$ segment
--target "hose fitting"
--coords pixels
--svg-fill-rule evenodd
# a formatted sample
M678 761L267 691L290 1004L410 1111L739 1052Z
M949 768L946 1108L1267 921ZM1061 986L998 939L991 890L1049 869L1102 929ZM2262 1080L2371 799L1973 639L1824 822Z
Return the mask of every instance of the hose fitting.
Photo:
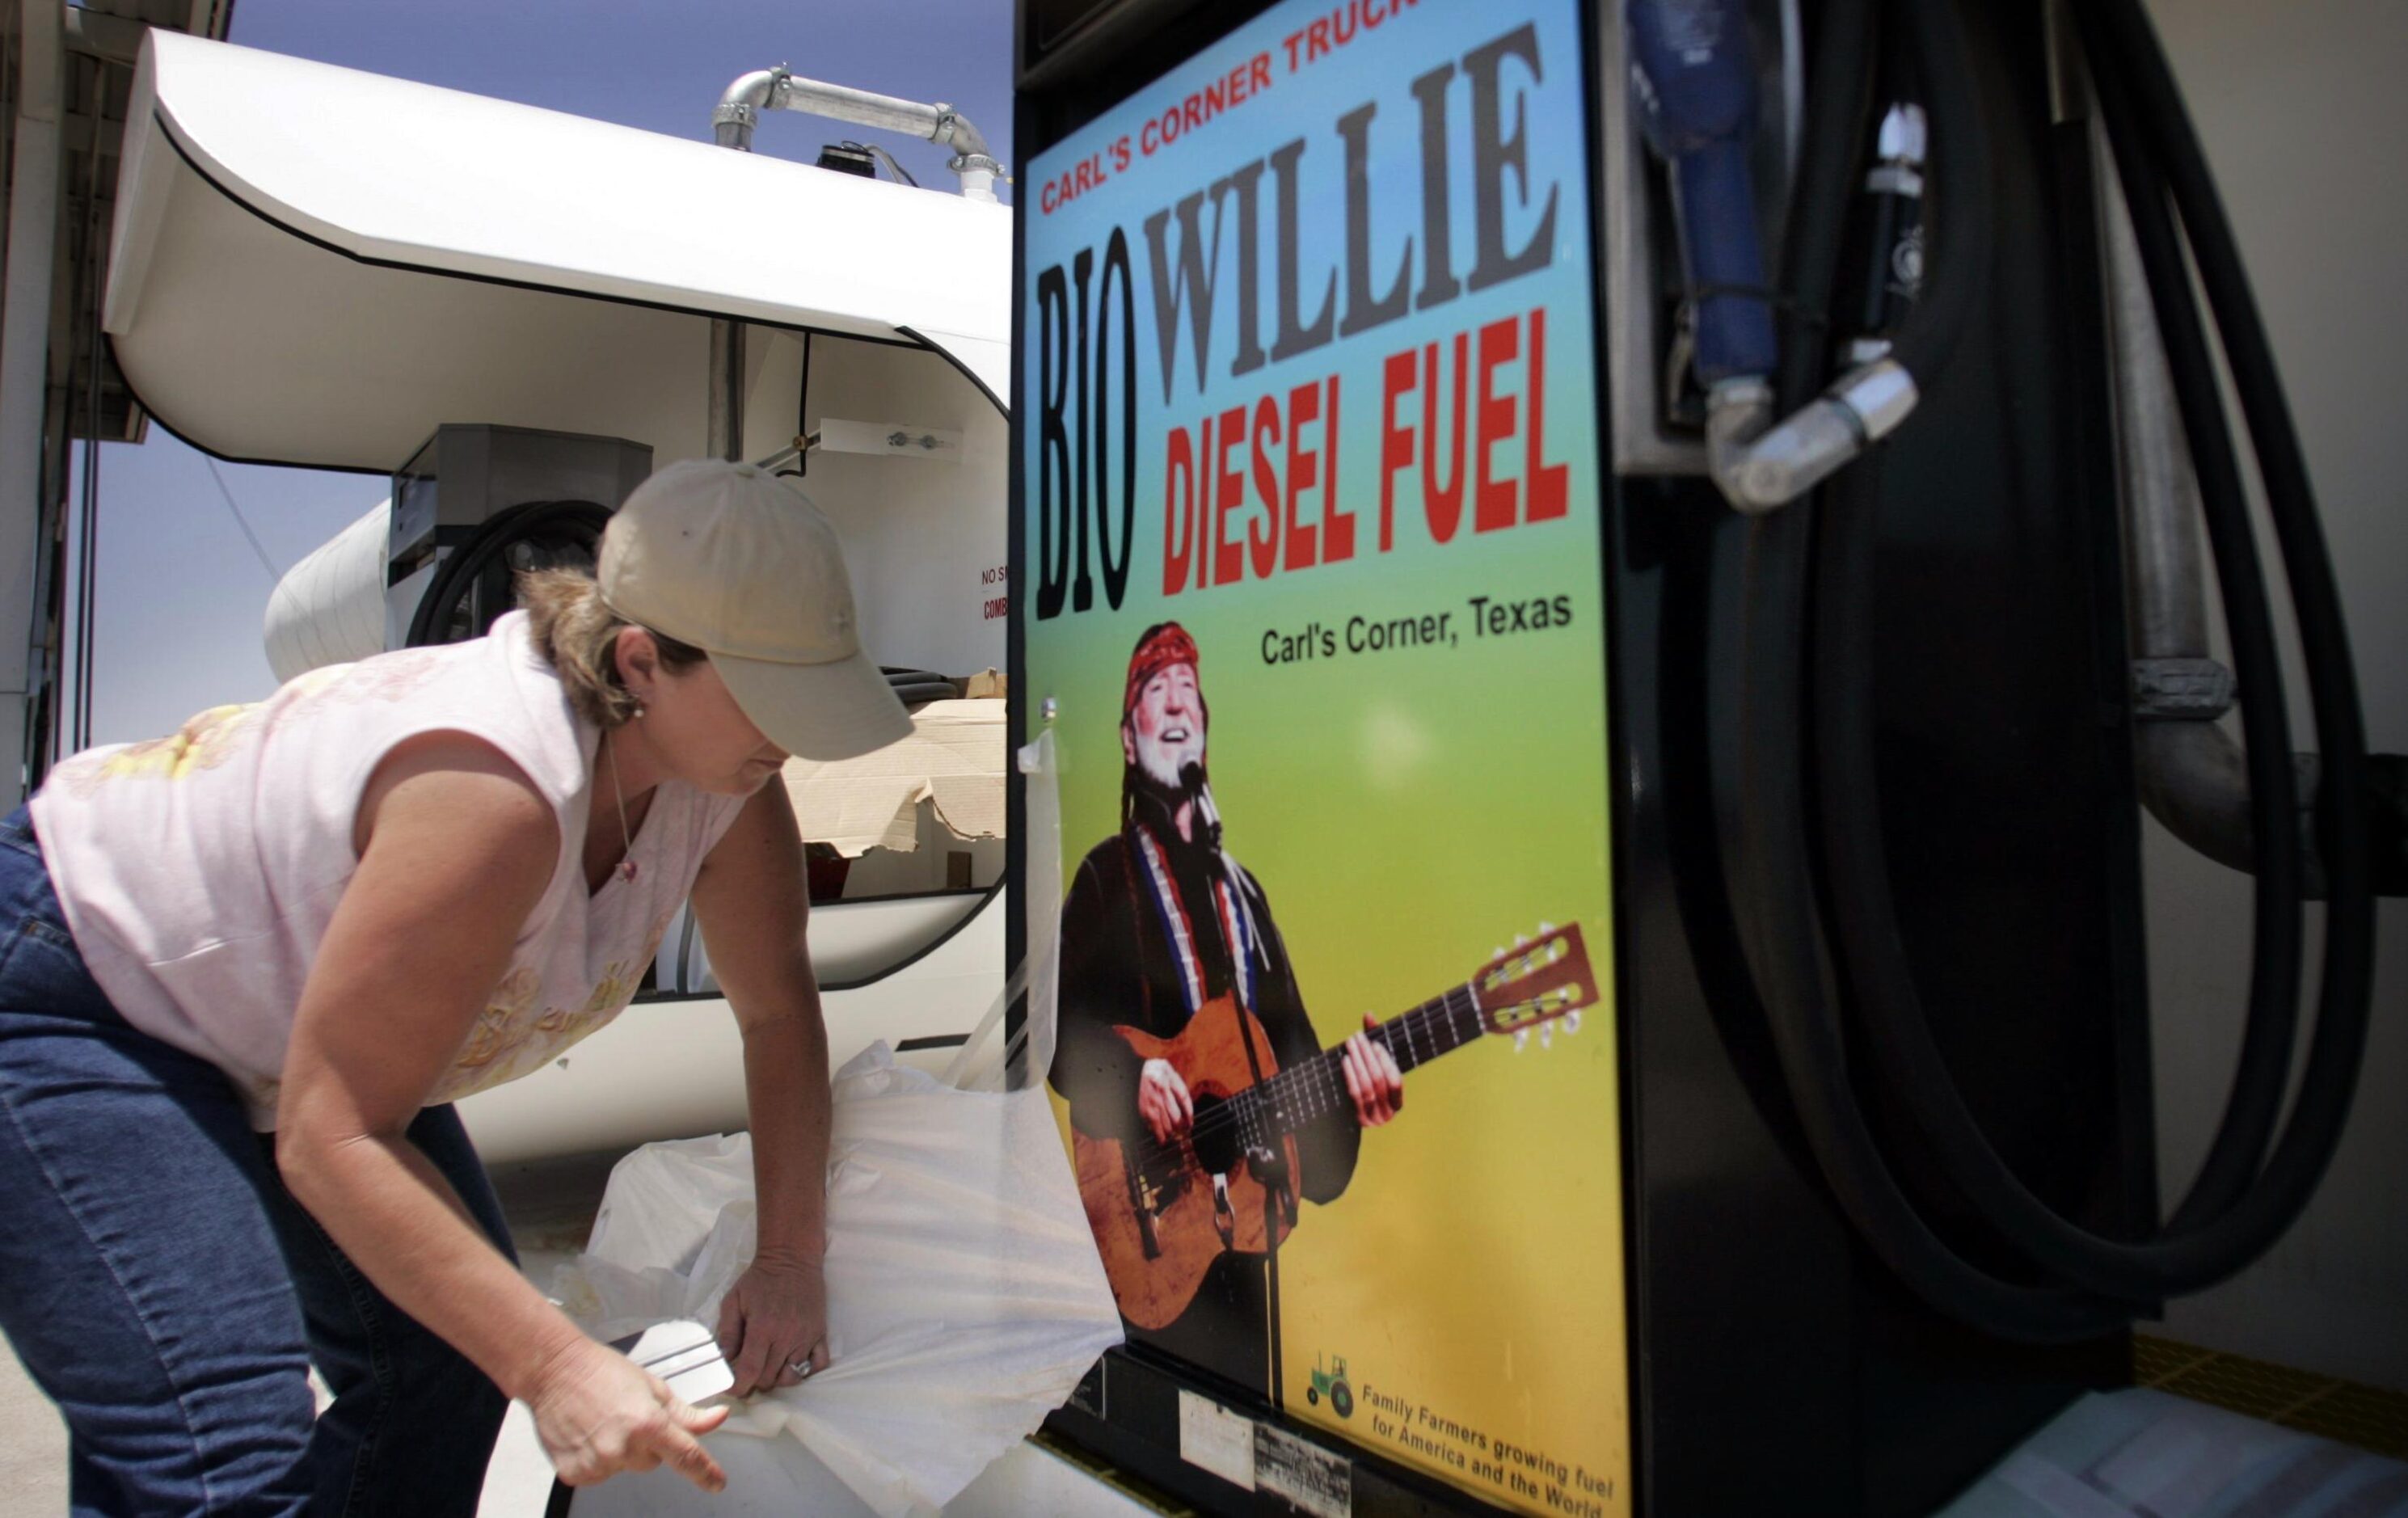
M1894 359L1884 357L1848 372L1819 398L1773 425L1773 400L1770 386L1760 377L1742 377L1718 383L1709 396L1708 434L1709 471L1730 504L1744 514L1764 514L1798 498L1900 425L1914 408L1919 394L1912 375Z

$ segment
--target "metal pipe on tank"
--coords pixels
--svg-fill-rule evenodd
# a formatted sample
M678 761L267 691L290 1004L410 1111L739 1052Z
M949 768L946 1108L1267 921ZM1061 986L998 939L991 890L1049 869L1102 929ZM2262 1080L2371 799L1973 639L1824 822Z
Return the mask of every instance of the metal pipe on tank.
M953 148L949 165L959 178L965 198L994 203L993 183L1002 171L981 130L945 103L924 104L797 77L782 66L742 74L727 87L712 114L714 140L723 147L749 152L761 110L777 109L813 114L862 126L898 132ZM742 323L719 318L711 322L708 408L708 449L712 456L734 462L742 459L745 337Z
M2141 659L2207 659L2210 655L2203 590L2204 559L2199 525L2199 500L2181 420L2173 405L2167 362L2128 222L2117 198L2102 213L2120 470L2125 502L2128 609L2132 652Z
M740 77L728 87L712 115L715 140L722 146L749 151L760 110L776 109L812 114L862 126L893 131L952 147L954 154L948 165L958 176L965 197L992 203L996 198L992 184L1002 171L981 130L946 103L924 104L795 76L781 64L776 69L753 71Z
M745 322L716 318L711 322L708 383L707 448L710 456L732 462L741 461L744 426Z
M2250 871L2254 856L2245 759L2239 741L2218 723L2235 700L2232 675L2210 652L2198 489L2150 295L2119 191L2113 193L2112 160L2100 150L2101 220L2124 531L2137 776L2142 799L2152 815L2192 850L2239 871ZM2314 753L2295 756L2309 895L2323 894L2312 824L2319 767Z

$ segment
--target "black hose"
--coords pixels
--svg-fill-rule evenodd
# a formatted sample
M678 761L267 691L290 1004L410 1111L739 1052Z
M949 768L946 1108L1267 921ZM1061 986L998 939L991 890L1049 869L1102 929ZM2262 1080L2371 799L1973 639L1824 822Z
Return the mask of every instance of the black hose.
M2091 1289L2141 1300L2205 1284L2243 1264L2198 1254L2190 1239L2172 1237L2137 1247L2103 1239L2067 1222L2027 1189L1980 1131L1931 1037L1901 936L1885 856L1873 758L1871 610L1874 525L1861 514L1840 513L1827 527L1816 589L1815 709L1824 862L1841 954L1888 1081L1949 1176L2002 1233L2045 1267ZM2279 1116L2289 1068L2300 960L2300 858L2288 822L2294 804L2271 606L2249 544L2244 497L2186 283L2174 235L2153 165L2135 155L2125 177L2138 240L2153 289L2162 291L2160 320L2193 445L2245 702L2255 827L2276 841L2261 857L2247 1038L2232 1101L2181 1216L2217 1217L2249 1189Z
M957 699L961 695L960 687L948 678L936 672L907 666L881 666L881 672L898 700L910 707L933 701Z
M2317 843L2328 883L2324 975L2317 1026L2289 1129L2269 1167L2268 1178L2312 1188L2329 1162L2345 1122L2366 1034L2372 993L2374 915L2371 874L2370 766L2345 623L2300 443L2234 236L2164 54L2136 0L2111 0L2075 9L2086 27L2106 26L2122 50L2147 124L2157 138L2226 353L2240 408L2248 425L2292 595L2320 752Z
M2004 1282L1971 1264L1935 1233L1899 1186L1868 1125L1851 1083L1844 1038L1824 980L1804 814L1798 633L1804 622L1803 546L1776 539L1768 530L1799 515L1799 502L1758 524L1750 543L1741 778L1747 840L1736 873L1735 907L1756 930L1743 935L1780 1062L1809 1143L1843 1210L1878 1258L1913 1291L1944 1313L2002 1337L2042 1341L2082 1340L2112 1330L2129 1314L2114 1303Z
M2254 838L2253 960L2248 1021L2232 1099L2200 1173L2175 1216L2175 1230L2226 1210L2254 1181L2282 1109L2295 1040L2306 869L2298 829L2297 777L2272 613L2248 514L2246 494L2179 236L2157 165L2139 146L2129 95L2117 92L2102 104L2120 174L2128 174L2126 198L2199 485L2239 682ZM2193 1289L2169 1280L2168 1289Z
M1993 249L1992 219L1996 189L1977 73L1971 62L1970 46L1953 0L1908 0L1898 8L1926 86L1921 93L1930 128L1930 167L1926 219L1928 282L1896 335L1890 355L1924 385L1942 368L1970 320L1977 295L1987 285Z
M1781 286L1787 298L1779 306L1781 366L1776 382L1776 410L1785 416L1809 400L1822 380L1828 325L1825 321L1842 252L1846 217L1861 147L1870 124L1872 99L1873 0L1837 0L1823 12L1813 62L1813 93L1801 123L1799 159L1787 222L1781 242Z
M2115 1327L2127 1315L2113 1303L2003 1282L1968 1263L1932 1231L1897 1182L1851 1090L1843 1036L1825 980L1805 817L1799 632L1806 621L1807 561L1815 508L1811 496L1756 522L1750 530L1743 593L1740 751L1741 825L1732 869L1734 914L1803 1132L1843 1210L1883 1264L1940 1310L2008 1337L2058 1340L2089 1338ZM1864 0L1844 0L1826 10L1790 233L1784 239L1784 282L1796 306L1810 313L1828 311L1869 98L1871 13ZM1822 343L1784 342L1780 408L1793 409L1823 370ZM1948 314L1972 298L1944 287L1980 283L1969 258L1951 269L1938 264L1924 304ZM1962 51L1924 60L1933 94L1969 88ZM1914 37L1928 56L1946 32L1947 21L1916 27ZM1987 193L1986 187L1942 192L1958 203ZM1945 339L1920 339L1944 355Z
M2292 598L2319 750L2318 846L2328 888L2318 1020L2288 1124L2258 1186L2224 1226L2235 1245L2268 1246L2299 1213L2337 1148L2354 1093L2371 1004L2373 935L2365 740L2344 623L2298 437L2230 228L2167 64L2144 16L2128 0L2079 10L2095 52L2113 54L2122 65L2135 126L2155 147L2184 224L2249 431ZM2201 389L2213 394L2220 424L2222 398L2209 373ZM2278 686L2269 699L2284 702Z
M610 512L596 503L568 500L528 502L504 510L479 526L444 560L413 614L405 641L407 646L422 646L433 641L481 574L508 548L542 529L555 530L564 525L585 528L597 545Z
M2067 1221L2028 1191L1980 1132L1928 1030L1898 927L1871 786L1871 523L1859 513L1828 531L1816 604L1817 729L1827 877L1846 976L1860 998L1887 1081L1954 1182L2008 1241L2056 1279L2136 1303L2206 1286L2247 1266L2298 1217L2338 1143L2357 1076L2371 989L2372 906L2363 821L2363 746L2344 630L2299 449L2232 239L2163 59L2133 0L2080 12L2200 483L2243 701L2257 861L2256 945L2247 1033L2228 1113L2192 1190L2159 1237L2137 1244L2103 1238ZM2180 207L2257 449L2298 613L2326 765L2319 807L2332 896L2319 1018L2293 1118L2262 1177L2258 1170L2282 1109L2296 1020L2303 873L2287 727L2272 621L2216 376L2169 200Z

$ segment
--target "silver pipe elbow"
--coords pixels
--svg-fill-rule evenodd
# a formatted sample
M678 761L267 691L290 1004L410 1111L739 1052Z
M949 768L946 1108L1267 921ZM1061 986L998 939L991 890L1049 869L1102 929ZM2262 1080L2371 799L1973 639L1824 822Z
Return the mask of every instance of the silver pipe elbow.
M966 198L986 202L995 202L994 181L1003 174L1003 166L993 155L982 132L968 118L958 114L950 104L939 102L935 107L939 118L929 140L945 144L955 150L947 165L959 179L961 191Z
M769 107L789 73L781 66L775 69L755 70L739 77L727 87L712 112L713 136L717 145L749 152L761 108Z
M939 118L936 130L930 134L930 140L946 144L961 158L982 159L994 162L989 145L982 134L968 118L961 115L948 103L939 102L934 107Z
M2245 749L2212 721L2143 721L2135 723L2136 778L2144 806L2172 836L2199 854L2241 873L2254 872L2257 852ZM2322 770L2317 754L2293 754L2302 893L2310 899L2323 899L2327 884L2314 822Z

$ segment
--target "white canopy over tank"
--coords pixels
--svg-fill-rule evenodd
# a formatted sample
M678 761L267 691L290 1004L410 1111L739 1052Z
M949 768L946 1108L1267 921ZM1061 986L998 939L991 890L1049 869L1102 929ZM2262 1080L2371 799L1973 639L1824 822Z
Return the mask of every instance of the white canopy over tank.
M308 61L155 31L147 36L130 104L105 318L120 365L146 408L179 435L228 458L371 470L394 468L443 422L472 421L641 439L664 461L704 452L710 318L738 318L794 335L749 344L749 390L778 369L798 376L803 331L930 346L952 355L996 398L1008 393L1010 208ZM793 437L792 399L748 405L747 456L765 456Z
M743 456L764 458L826 422L958 437L942 459L814 453L798 481L843 536L871 652L882 662L963 675L1004 662L996 576L1004 556L1010 245L1009 208L253 50L154 32L146 42L131 101L105 318L120 365L147 409L182 437L230 459L380 471L396 469L444 422L478 422L640 440L659 462L705 454L712 320L746 322ZM365 524L280 593L280 661L353 656L351 593L371 572Z

